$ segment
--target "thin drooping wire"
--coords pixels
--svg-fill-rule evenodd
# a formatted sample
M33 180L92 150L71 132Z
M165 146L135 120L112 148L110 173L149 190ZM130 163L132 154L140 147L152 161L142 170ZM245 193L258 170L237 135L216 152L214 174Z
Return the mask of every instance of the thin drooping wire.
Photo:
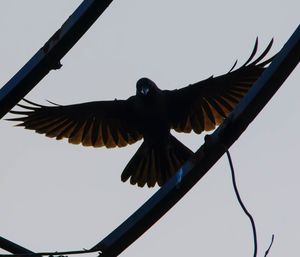
M271 248L274 241L274 234L272 234L272 238L270 244L268 248L265 252L265 253L264 257L268 257L267 256Z
M252 216L245 206L240 196L237 186L236 182L234 169L233 164L229 150L224 146L228 159L231 171L232 180L234 191L238 200L239 204L246 215L249 219L251 223L253 234L254 245L254 249L253 256L256 257L257 257L257 235L255 222Z
M237 186L235 177L235 173L231 156L229 150L223 145L224 148L227 155L230 166L231 171L232 181L235 193L239 203L244 212L248 217L251 223L253 233L254 245L254 251L253 256L256 257L257 255L257 250L258 246L257 241L257 234L256 229L255 222L252 216L245 206L242 200L241 199ZM272 246L274 239L274 234L272 234L272 238L269 246L265 253L264 257L268 257L267 256Z

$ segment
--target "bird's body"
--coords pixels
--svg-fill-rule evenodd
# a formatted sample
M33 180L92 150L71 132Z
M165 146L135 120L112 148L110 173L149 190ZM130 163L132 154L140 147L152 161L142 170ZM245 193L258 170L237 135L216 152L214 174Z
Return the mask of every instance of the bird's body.
M130 97L126 100L102 101L64 106L60 105L48 106L39 105L24 99L29 105L19 105L28 111L11 111L11 113L26 116L10 119L16 121L22 121L19 125L57 139L68 138L70 143L96 147L105 146L109 148L118 146L122 147L135 142L143 138L143 142L124 170L121 176L122 181L130 180L131 184L136 184L142 187L146 184L151 187L157 183L161 186L168 180L193 153L190 149L185 146L170 133L171 129L180 132L188 133L192 131L199 134L203 131L212 130L224 120L261 74L273 58L260 62L268 52L272 44L272 40L267 48L256 60L252 61L257 49L257 41L251 55L247 62L237 70L231 69L228 73L221 76L210 78L177 90L160 90L154 82L147 78L142 78L137 82L136 95Z
M140 95L134 98L134 111L136 118L137 122L137 126L143 135L144 141L150 141L147 143L153 143L163 142L164 138L170 133L170 124L168 120L169 115L168 112L169 112L164 93L165 92L157 88L156 87L154 96L149 97L142 95ZM142 83L145 83L148 79L145 78L141 79Z
M164 90L160 90L154 83L154 82L146 78L142 78L137 83L137 94L130 99L129 100L133 106L131 114L135 121L137 130L143 135L144 141L136 153L127 165L124 170L121 177L124 182L130 177L131 184L137 184L142 187L146 182L149 187L154 186L156 182L160 185L164 184L167 179L173 175L183 162L187 160L193 152L182 144L174 137L170 133L171 128L170 115L171 110L169 109L168 98L170 91ZM150 89L146 93L139 89L139 85L145 86Z

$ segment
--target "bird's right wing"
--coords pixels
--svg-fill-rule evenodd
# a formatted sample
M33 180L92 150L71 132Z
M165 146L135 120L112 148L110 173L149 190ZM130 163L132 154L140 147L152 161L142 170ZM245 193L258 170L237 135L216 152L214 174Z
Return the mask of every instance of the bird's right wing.
M17 105L25 110L18 111L11 111L12 114L22 115L22 117L13 118L9 120L22 122L16 126L22 126L28 129L34 130L39 133L44 134L49 137L58 139L67 138L70 143L77 144L82 143L83 146L91 146L98 147L105 146L108 148L117 146L122 147L134 143L143 137L135 125L135 120L131 98L124 100L105 101L91 102L64 106L55 104L48 106L40 105L24 99L28 105Z
M257 51L258 41L256 40L254 48L249 58L242 66L234 70L235 64L229 72L223 75L215 77L211 77L207 79L177 90L169 91L165 91L167 96L169 107L171 126L174 129L178 132L183 132L188 133L192 130L197 133L214 129L218 125L225 119L264 71L267 65L271 63L273 57L266 60L263 60L272 46L273 40L271 40L269 44L260 56L253 60L254 57Z

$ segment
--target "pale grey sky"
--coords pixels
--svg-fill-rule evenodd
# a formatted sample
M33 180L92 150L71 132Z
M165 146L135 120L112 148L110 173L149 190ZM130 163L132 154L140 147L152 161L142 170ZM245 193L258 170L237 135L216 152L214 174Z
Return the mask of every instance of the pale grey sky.
M169 0L131 0L125 1L115 0L102 16L62 61L63 66L60 70L51 72L26 98L44 104L46 99L63 104L118 98L126 98L135 93L135 83L142 75L151 78L162 88L179 88L208 77L213 74L218 75L227 72L237 58L242 62L247 59L252 49L256 36L259 36L259 50L263 50L273 36L275 40L271 55L279 50L299 24L300 3L296 0L209 1L189 0L185 1ZM1 136L0 203L0 235L34 251L50 251L89 248L105 237L158 189L139 188L120 181L120 174L140 143L121 149L95 149L71 145L64 141L57 141L20 128L14 128L12 123L0 121ZM298 256L300 210L298 200L300 192L299 143L300 122L298 118L300 73L298 66L272 100L231 149L241 195L256 221L259 243L259 257L263 255L270 242L271 234L275 233L275 241L269 257ZM218 163L176 206L121 255L124 256L207 256L252 256L252 236L249 222L239 207L233 193L227 159L223 157ZM0 59L0 85L4 85L61 25L81 1L46 1L28 0L24 1L1 1L0 6L0 28L1 36ZM175 135L195 151L203 142L203 135Z

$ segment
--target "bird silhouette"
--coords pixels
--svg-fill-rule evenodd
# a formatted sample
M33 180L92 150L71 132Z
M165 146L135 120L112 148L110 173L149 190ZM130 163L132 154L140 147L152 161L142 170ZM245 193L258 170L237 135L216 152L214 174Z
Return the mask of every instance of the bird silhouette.
M178 132L189 133L193 130L197 135L204 131L211 131L225 119L262 73L267 65L271 62L273 57L263 61L272 46L272 39L261 55L253 61L257 51L258 41L256 40L253 50L248 60L239 68L234 70L236 62L229 72L223 75L209 78L176 90L162 90L151 80L147 78L142 78L137 81L136 88L136 95L130 97L126 100L99 101L70 105L58 105L53 103L49 106L42 105L23 99L27 104L18 104L23 110L10 112L21 116L9 120L21 122L16 126L22 126L53 138L59 139L68 138L69 143L97 147L123 147L143 139L143 142L125 168L120 178L124 182L130 178L130 183L142 187L146 184L151 188L157 183L160 187L174 174L193 153L190 149L175 138L169 131L173 129Z

